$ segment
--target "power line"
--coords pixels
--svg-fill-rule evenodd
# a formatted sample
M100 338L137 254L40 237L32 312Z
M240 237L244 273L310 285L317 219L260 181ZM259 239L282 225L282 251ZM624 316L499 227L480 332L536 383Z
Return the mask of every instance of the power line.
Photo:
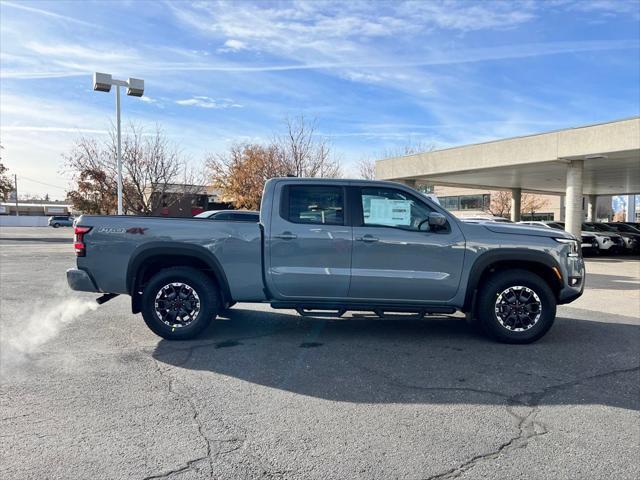
M58 185L55 185L44 182L27 177L21 174L21 178L27 180L46 186L47 186L60 189L65 190L68 188L66 187L62 187Z

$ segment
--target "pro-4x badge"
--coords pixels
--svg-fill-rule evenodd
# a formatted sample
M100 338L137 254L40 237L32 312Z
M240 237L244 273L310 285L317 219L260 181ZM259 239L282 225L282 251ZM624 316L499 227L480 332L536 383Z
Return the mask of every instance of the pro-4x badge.
M124 233L126 229L122 228L104 227L102 227L98 229L99 234L100 233L112 234L119 233Z

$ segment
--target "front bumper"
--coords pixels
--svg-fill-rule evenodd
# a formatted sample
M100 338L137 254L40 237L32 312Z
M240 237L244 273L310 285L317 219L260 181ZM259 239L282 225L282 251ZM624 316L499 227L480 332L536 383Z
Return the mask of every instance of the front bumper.
M626 249L632 251L636 250L638 247L638 243L636 239L634 238L624 238L623 242Z
M586 281L586 271L583 257L579 256L577 257L566 257L566 262L564 266L563 279L563 286L559 292L558 297L558 304L564 304L569 303L580 297L583 294ZM572 285L568 282L578 280L577 284Z
M66 271L67 281L69 286L72 290L88 292L100 292L92 279L86 271L78 269L72 268Z

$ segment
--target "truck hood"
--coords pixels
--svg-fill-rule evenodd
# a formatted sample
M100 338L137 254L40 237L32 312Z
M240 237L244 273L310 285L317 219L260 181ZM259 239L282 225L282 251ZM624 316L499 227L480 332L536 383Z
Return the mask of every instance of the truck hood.
M518 224L493 224L488 222L481 224L481 226L493 232L503 234L508 234L525 235L552 238L560 238L575 239L574 236L565 231L549 228L525 226Z

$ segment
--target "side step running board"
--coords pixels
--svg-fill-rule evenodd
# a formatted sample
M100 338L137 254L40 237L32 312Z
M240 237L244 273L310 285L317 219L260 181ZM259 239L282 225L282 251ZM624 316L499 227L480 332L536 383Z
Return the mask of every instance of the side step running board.
M300 315L306 317L341 317L348 311L365 311L372 312L380 318L384 318L386 313L415 313L418 319L422 319L426 314L452 314L456 312L456 308L452 306L432 305L400 305L388 304L384 305L366 304L343 304L317 303L303 304L291 302L278 302L271 302L271 307L275 309L289 309L294 310Z
M347 310L346 308L332 310L314 309L310 309L303 307L298 307L294 308L300 316L309 317L342 317Z

